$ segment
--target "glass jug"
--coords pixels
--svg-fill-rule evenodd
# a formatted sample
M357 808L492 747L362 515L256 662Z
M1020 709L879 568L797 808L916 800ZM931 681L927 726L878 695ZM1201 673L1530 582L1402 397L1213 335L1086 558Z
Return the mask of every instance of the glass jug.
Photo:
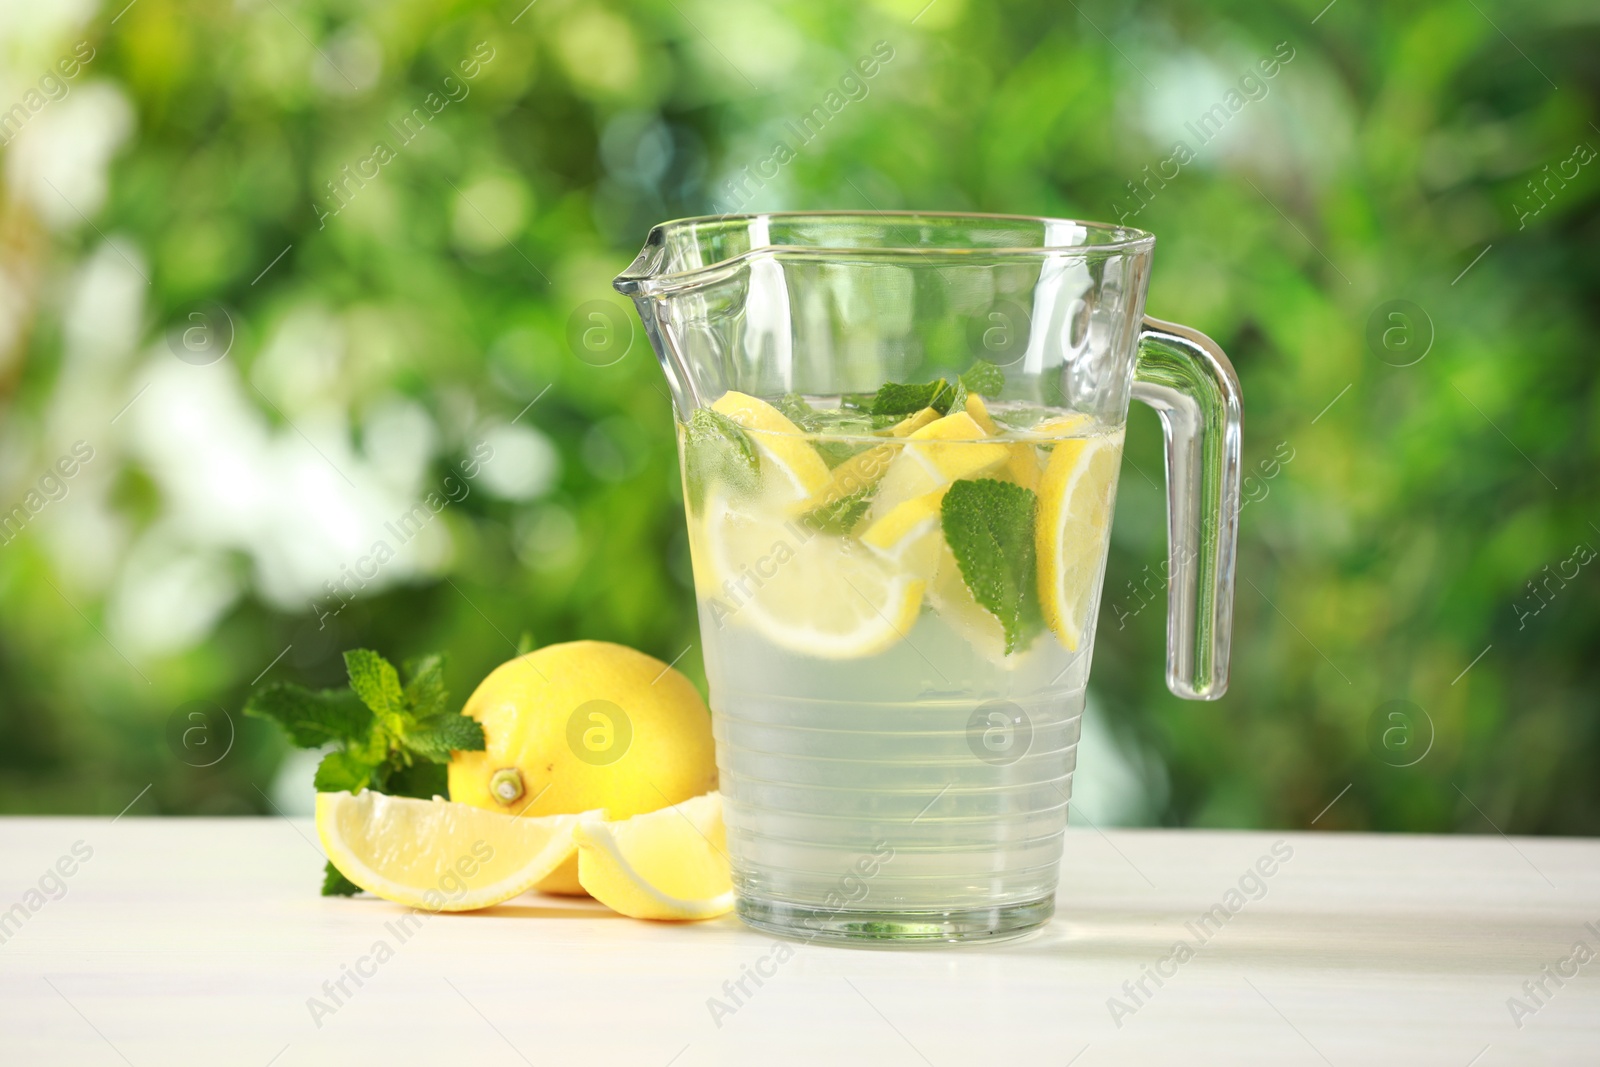
M1134 229L1059 219L930 213L838 212L705 217L660 224L614 287L633 299L672 389L731 868L742 920L758 928L806 940L935 943L1015 936L1052 916L1129 398L1154 406L1164 425L1168 494L1168 687L1182 698L1217 699L1227 688L1242 421L1238 381L1225 355L1203 334L1143 316L1154 236Z

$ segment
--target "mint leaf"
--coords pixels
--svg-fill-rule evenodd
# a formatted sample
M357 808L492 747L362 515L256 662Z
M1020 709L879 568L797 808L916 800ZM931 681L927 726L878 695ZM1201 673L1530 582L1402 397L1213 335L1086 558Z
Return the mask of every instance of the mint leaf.
M847 395L840 403L846 407L858 407L875 415L908 415L927 407L932 407L942 415L964 408L968 392L995 397L1004 387L1004 374L995 364L980 360L953 381L942 377L929 383L886 383L868 400L862 395Z
M435 796L448 796L448 771L446 765L425 761L412 762L408 764L397 762L398 756L378 769L369 787L388 795L430 799Z
M775 402L776 409L802 430L815 430L817 412L804 397L790 392Z
M343 653L351 689L373 713L379 723L391 732L399 732L406 710L405 700L396 669L378 653L365 649L354 649Z
M448 712L421 719L402 736L401 743L406 748L433 763L448 763L452 751L482 751L485 747L485 737L480 723L465 715L455 712Z
M737 492L749 492L757 486L760 469L759 455L749 436L734 420L709 408L695 410L686 426L685 469L691 501L698 508L711 481L721 481Z
M405 661L402 668L407 679L403 693L405 701L412 714L420 718L445 712L448 695L444 681L445 656L438 654L430 654Z
M361 888L344 876L330 861L325 864L324 879L321 891L321 896L353 896L362 892Z
M1040 625L1036 593L1036 552L1034 536L1035 494L1026 488L992 479L954 482L941 503L943 531L965 581L976 602L998 618L1004 630L1008 655L1024 646Z
M850 458L876 446L875 442L868 440L838 439L821 438L814 441L815 449L830 469L835 468Z
M871 409L872 415L910 415L926 407L939 407L935 402L949 387L945 379L941 378L933 382L917 384L889 382L880 387L874 399ZM940 410L941 415L947 411L947 407Z
M959 377L967 391L993 398L998 396L1005 384L1005 376L1000 367L986 360L980 360Z
M318 748L331 742L359 740L367 736L373 725L373 714L348 690L313 691L290 683L272 683L251 695L243 710L245 715L277 722L287 733L292 744L301 748Z
M710 444L725 450L735 466L747 470L752 477L759 472L759 457L754 445L743 427L729 417L710 408L699 408L691 417L688 432L691 442Z
M327 753L318 764L314 779L314 786L317 792L357 792L368 785L374 770L373 764L348 751L340 749Z
M876 482L850 495L805 513L800 519L804 525L820 532L842 535L851 533L869 506L877 487Z
M876 399L876 393L848 393L840 395L840 409L871 413Z
M958 411L964 411L967 403L968 390L963 379L958 377L955 384L949 389L948 396L941 395L939 399L945 402L945 412Z

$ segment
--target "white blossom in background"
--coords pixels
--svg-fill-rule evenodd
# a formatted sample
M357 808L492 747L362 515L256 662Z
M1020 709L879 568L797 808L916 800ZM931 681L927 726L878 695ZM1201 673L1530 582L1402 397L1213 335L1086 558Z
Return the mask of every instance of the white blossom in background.
M481 439L493 449L492 459L484 464L478 480L487 491L496 496L513 501L525 501L544 495L557 483L560 473L559 453L547 436L532 427L519 423L503 423L491 426L482 433Z
M194 553L233 552L247 559L250 584L263 599L284 611L303 612L329 595L324 583L341 579L382 540L395 554L359 586L362 597L398 584L441 573L453 557L445 516L433 516L415 535L402 540L394 525L429 491L420 475L433 456L415 450L403 456L382 446L407 423L417 430L419 410L397 408L377 420L378 430L361 453L351 447L351 427L335 406L288 414L294 425L275 425L230 360L197 367L157 352L146 366L150 387L130 412L133 452L160 490L164 519L141 537L165 540L180 536ZM129 577L117 595L136 604L163 604L160 592L140 588L138 582L176 582L174 576L155 568ZM283 357L287 366L306 368L300 358ZM131 607L115 618L134 619L139 613ZM191 570L183 579L201 581Z
M291 418L326 411L345 410L344 375L347 346L344 324L339 317L318 304L303 304L289 311L269 335L249 369L249 384L259 391L256 404L268 401Z
M135 112L120 88L100 80L76 85L68 96L45 107L23 127L6 151L6 181L12 197L22 201L52 229L59 232L86 226L85 219L93 219L105 204L109 188L108 167L113 157L135 132Z
M423 482L431 462L439 448L439 435L432 418L422 405L409 397L388 395L368 405L362 420L362 450L380 477L396 491L411 497L422 495L425 491Z
M39 515L40 545L50 557L55 571L70 589L99 594L111 584L128 544L129 523L112 504L111 493L124 460L125 421L117 415L136 394L132 371L147 312L147 264L137 248L121 237L97 245L79 265L64 289L61 307L61 368L38 434L30 451L33 476L82 439L95 453L70 480L67 496Z
M48 431L63 434L104 420L107 426L138 389L129 376L136 353L146 333L149 266L141 252L129 241L119 237L98 245L80 265L67 287L60 311L62 344L61 368L51 402Z
M180 521L166 520L143 532L123 561L107 602L107 623L119 645L131 656L140 657L182 651L204 640L243 590L243 584L229 555L215 546L197 547Z
M25 72L45 62L48 50L81 28L102 6L95 0L50 0L46 4L26 0L4 0L0 5L0 87L10 91L18 79L32 80Z

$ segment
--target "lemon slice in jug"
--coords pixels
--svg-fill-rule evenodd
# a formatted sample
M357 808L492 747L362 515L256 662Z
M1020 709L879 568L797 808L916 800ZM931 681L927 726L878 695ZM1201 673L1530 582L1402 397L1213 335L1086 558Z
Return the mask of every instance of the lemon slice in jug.
M1066 649L1078 650L1088 625L1088 614L1098 586L1121 457L1122 434L1062 439L1055 444L1039 484L1035 534L1041 604L1045 622Z
M714 495L707 500L702 545L713 573L722 578L708 609L713 627L746 625L783 649L823 659L848 659L874 655L897 643L917 621L926 580L911 568L847 540L771 514L740 510L733 501Z
M741 392L729 391L711 405L712 410L727 417L747 431L760 456L762 490L783 501L788 510L798 510L820 495L831 479L831 472L808 437L772 404Z

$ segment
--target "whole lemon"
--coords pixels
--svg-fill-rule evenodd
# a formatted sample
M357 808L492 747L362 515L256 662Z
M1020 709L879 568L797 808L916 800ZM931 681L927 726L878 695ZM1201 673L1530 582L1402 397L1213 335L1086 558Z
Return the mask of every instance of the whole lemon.
M483 680L462 711L483 725L486 750L454 753L448 768L450 800L504 813L533 816L576 813L603 807L610 818L620 819L666 807L718 788L709 711L695 687L677 670L634 649L606 642L579 641L546 647L504 663ZM581 894L574 861L549 876L538 888L548 892Z

